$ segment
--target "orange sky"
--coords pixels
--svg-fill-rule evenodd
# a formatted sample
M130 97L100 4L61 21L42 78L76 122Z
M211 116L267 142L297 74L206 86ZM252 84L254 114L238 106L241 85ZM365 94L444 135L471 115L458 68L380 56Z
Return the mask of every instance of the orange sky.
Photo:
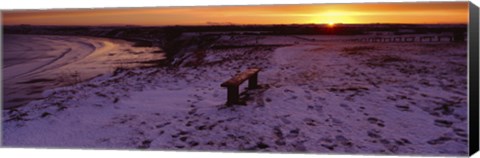
M170 7L148 8L110 9L55 10L3 11L3 24L9 25L18 24L47 25L142 25L146 26L163 25L205 25L211 23L256 24L290 24L295 23L299 24L306 23L344 23L348 24L357 23L419 23L423 24L442 23L467 23L468 19L468 2L424 2L422 3L377 3L355 4L327 4L305 5L233 6L189 7Z

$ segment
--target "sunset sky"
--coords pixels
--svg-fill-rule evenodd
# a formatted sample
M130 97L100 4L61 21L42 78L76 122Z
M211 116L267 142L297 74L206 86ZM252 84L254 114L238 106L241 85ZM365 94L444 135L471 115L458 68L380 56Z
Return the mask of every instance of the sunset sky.
M60 10L46 10L2 11L4 25L26 24L39 25L141 25L145 26L168 25L196 25L219 24L272 24L339 23L351 24L366 23L413 23L417 24L456 23L467 23L468 19L468 2L454 2L428 3L424 2L422 3L384 3L350 4L326 4L304 5L274 5L252 6L222 6L200 7L170 7L148 8L104 9Z

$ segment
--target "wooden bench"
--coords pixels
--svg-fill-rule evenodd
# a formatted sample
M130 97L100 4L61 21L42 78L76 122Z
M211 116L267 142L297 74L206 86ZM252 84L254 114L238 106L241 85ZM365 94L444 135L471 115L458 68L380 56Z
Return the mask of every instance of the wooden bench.
M257 83L258 77L258 73L260 70L260 68L250 68L240 73L235 75L235 76L221 84L221 87L226 87L227 89L227 105L230 105L239 103L239 87L245 80L249 79L248 85L248 89L254 89L258 87Z

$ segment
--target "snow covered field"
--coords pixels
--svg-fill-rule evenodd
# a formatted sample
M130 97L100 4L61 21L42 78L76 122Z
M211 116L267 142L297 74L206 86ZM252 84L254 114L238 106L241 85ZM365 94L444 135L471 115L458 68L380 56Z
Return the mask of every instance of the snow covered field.
M127 70L114 74L109 73L75 85L48 90L43 93L44 99L32 101L25 106L3 111L3 146L19 147L122 149L178 150L293 152L428 155L468 155L467 132L467 52L466 43L432 42L418 43L377 43L355 42L344 37L308 36L263 36L259 39L255 36L239 35L234 38L222 37L211 49L187 53L182 57L186 59L179 68L148 68ZM235 74L253 66L262 68L259 78L260 89L246 91L242 96L246 104L225 108L226 90L219 85Z

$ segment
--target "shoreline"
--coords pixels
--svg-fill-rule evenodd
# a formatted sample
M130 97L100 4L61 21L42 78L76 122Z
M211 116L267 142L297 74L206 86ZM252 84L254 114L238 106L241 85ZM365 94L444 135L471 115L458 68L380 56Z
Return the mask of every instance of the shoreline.
M139 54L143 54L152 51L157 48L132 47L133 43L124 40L80 36L82 37L50 35L8 35L19 39L20 48L25 47L29 49L33 49L31 55L35 54L44 53L45 55L29 59L28 54L23 55L26 60L2 69L3 73L7 73L14 69L16 71L26 71L15 76L15 78L4 78L3 81L8 86L4 87L6 92L13 92L8 89L23 89L20 91L31 91L24 94L9 94L5 94L3 109L11 108L21 106L29 101L41 98L41 91L57 87L72 85L90 79L103 73L112 73L118 67L132 67L148 64L148 63L143 64L141 58L129 61L121 58L130 58L138 55L129 53L129 51L143 51ZM32 37L40 39L39 42L46 41L43 43L24 43L22 38L27 38ZM40 63L37 67L28 66L31 61L42 61L43 59L44 63ZM63 48L66 51L52 58L49 52L62 51ZM81 45L89 46L89 49L82 48ZM46 50L41 49L44 47L49 47L50 44L50 49ZM68 41L59 46L58 42ZM35 49L36 45L40 45L42 48ZM54 40L52 44L45 42ZM161 59L161 53L156 55ZM121 52L114 54L108 52ZM10 52L6 50L7 55ZM16 102L17 99L22 102Z

